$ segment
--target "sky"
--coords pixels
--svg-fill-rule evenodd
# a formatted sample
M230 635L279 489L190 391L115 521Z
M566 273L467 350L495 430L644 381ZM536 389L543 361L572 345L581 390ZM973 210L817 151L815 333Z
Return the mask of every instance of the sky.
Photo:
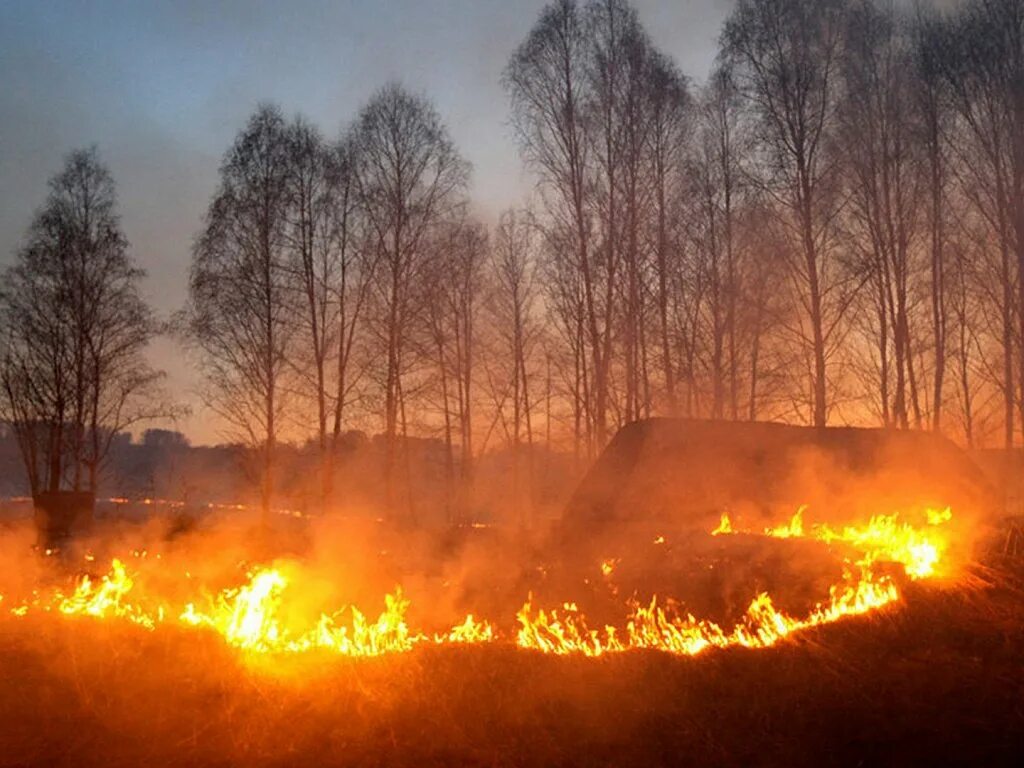
M111 2L71 0L0 0L0 264L10 263L34 212L44 202L47 180L59 170L67 152L95 143L117 182L123 228L138 264L147 271L143 292L161 317L169 315L185 303L191 244L216 186L219 160L259 101L275 101L288 114L303 113L329 136L336 136L380 86L394 79L432 99L461 152L474 165L472 195L480 215L491 221L501 209L522 203L531 189L508 124L508 102L499 79L512 50L525 38L544 3L540 0L341 0L334 2L260 2L256 0ZM696 82L703 81L713 62L720 28L732 5L732 0L633 0L651 37ZM200 380L194 366L173 340L162 339L149 351L154 365L167 373L170 393L193 411L175 425L196 443L221 440L218 424L194 394Z

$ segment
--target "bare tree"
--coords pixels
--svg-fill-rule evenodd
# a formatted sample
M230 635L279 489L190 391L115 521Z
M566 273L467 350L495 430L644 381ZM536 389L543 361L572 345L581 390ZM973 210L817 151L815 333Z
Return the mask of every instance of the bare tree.
M703 271L706 290L705 310L707 318L705 335L708 339L712 417L737 419L739 411L739 339L738 326L742 268L737 234L744 182L741 161L743 148L741 104L730 72L722 67L714 72L698 106L697 127L687 163L687 181L692 203L686 224L695 257Z
M327 505L332 474L331 447L328 442L329 392L329 362L338 346L340 304L335 299L335 286L339 278L340 258L336 216L338 203L336 197L340 169L335 166L336 156L323 140L318 130L299 116L287 127L286 219L282 235L290 257L285 266L289 273L290 287L294 292L295 325L299 336L290 358L299 376L301 393L313 400L316 416L316 434L320 480L320 505L323 510Z
M524 158L539 175L543 200L551 220L552 232L549 241L559 241L556 258L563 259L571 272L578 274L583 313L577 325L583 336L573 345L588 357L586 364L590 369L586 383L587 397L588 424L592 422L596 444L603 446L607 436L608 363L606 351L612 326L603 299L612 283L601 281L601 255L595 252L592 216L593 197L590 164L591 143L586 129L587 115L588 42L582 14L574 0L557 0L545 7L528 36L513 55L504 73L504 83L512 101L512 118ZM604 256L604 275L608 273L608 255ZM583 385L582 370L576 381ZM588 440L588 452L595 447Z
M613 359L616 332L622 338L621 358L624 402L619 405L627 421L639 417L639 336L642 311L642 254L640 250L640 221L644 180L642 164L649 124L644 113L644 83L650 46L639 24L635 10L623 0L595 0L586 6L584 18L587 37L585 109L587 133L593 165L594 216L597 238L589 271L596 296L595 328L602 330L590 340L595 349L594 362L595 407L599 448L607 441L607 410L612 407Z
M288 208L289 202L289 138L286 123L277 107L263 105L254 113L226 154L220 170L220 185L207 212L204 229L195 243L190 278L190 300L186 310L187 334L200 350L208 384L204 392L206 402L236 434L242 436L259 455L260 495L264 521L268 522L274 490L274 456L285 400L284 391L289 345L295 331L289 296Z
M918 128L914 97L917 86L910 46L894 15L882 13L869 3L861 2L850 11L842 67L844 92L840 109L841 139L851 189L849 209L854 243L866 254L865 263L878 300L878 337L884 421L905 428L909 426L911 410L917 427L922 421L913 362L911 326L912 292L917 279L916 248L920 236L923 183L923 157L917 145ZM890 341L895 379L890 394Z
M405 357L420 304L416 300L423 273L430 261L426 241L437 225L451 218L463 203L469 168L457 151L434 108L424 98L411 94L396 83L382 88L362 110L353 131L353 184L368 231L368 246L380 255L374 281L374 297L378 310L376 327L384 358L385 490L389 507L393 502L393 476L396 442L401 414Z
M930 300L934 358L932 427L936 432L942 429L947 349L947 334L946 245L948 236L949 156L948 145L951 119L949 101L942 75L942 58L943 54L941 21L919 9L912 28L916 102L919 125L918 140L922 142L927 168L927 194L926 211L930 258ZM960 338L961 351L965 339Z
M590 379L588 373L585 322L586 305L580 272L573 268L571 261L562 258L567 238L559 237L558 231L549 225L541 230L541 269L545 286L545 305L555 331L551 336L558 353L555 357L564 396L569 400L571 417L574 461L577 470L581 469L584 458L589 456L593 446L593 419L591 410Z
M488 246L486 233L480 223L470 217L441 227L432 241L432 262L426 276L429 285L427 317L440 386L446 450L446 475L449 499L456 495L454 523L465 520L467 503L472 493L474 455L474 390L476 354L478 337L477 324ZM455 432L458 428L458 487L455 495Z
M381 257L381 252L360 213L354 180L354 147L351 132L345 132L332 151L333 155L333 184L332 235L335 252L334 275L329 289L336 306L336 348L332 432L332 452L336 460L341 447L346 408L354 398L369 362L369 355L361 355L359 345L364 338L365 316L376 269Z
M938 48L934 61L942 68L947 93L957 116L958 140L950 143L959 151L957 170L964 193L987 225L997 251L1001 295L996 298L1001 327L1002 363L1001 387L1004 407L1004 444L1011 448L1014 442L1014 407L1018 400L1015 387L1024 385L1024 357L1016 340L1024 328L1024 314L1018 310L1024 302L1024 290L1018 277L1024 272L1024 91L1024 6L1020 0L972 0L935 32L930 43Z
M142 353L159 328L138 289L143 274L129 254L129 245L120 227L113 179L94 148L70 153L61 172L51 179L46 203L33 219L25 244L5 273L0 293L2 414L15 431L33 495L65 489L95 493L100 472L115 435L144 419L174 414L174 410L161 401L156 386L162 375L149 367Z
M733 66L740 88L758 115L761 146L764 156L760 171L764 190L773 197L791 238L793 255L789 267L808 328L799 330L799 338L808 345L812 363L812 424L824 427L828 416L827 362L844 304L832 254L835 217L839 206L834 155L829 152L829 139L834 129L838 67L842 41L844 3L840 0L740 0L727 22L723 35L724 56Z
M664 55L654 54L647 79L650 104L650 164L653 216L650 238L653 242L655 285L653 289L657 311L658 335L664 391L668 413L675 414L677 407L673 346L670 339L670 318L672 273L678 254L676 247L678 202L683 182L683 157L689 135L690 121L690 100L686 81L673 62Z
M520 525L526 525L522 502L522 445L525 437L527 448L527 498L532 502L534 495L533 454L534 430L530 359L537 333L535 313L538 290L537 233L535 224L527 212L508 210L501 214L495 233L491 256L491 270L493 286L491 307L492 319L500 345L500 354L505 361L503 381L511 380L512 417L509 433L513 459L512 492L513 510Z
M975 255L969 249L953 242L950 280L951 288L948 305L952 311L951 316L946 321L954 331L953 355L956 401L959 406L960 425L964 440L969 448L975 448L977 439L975 425L976 417L978 388L975 381L980 349L977 330L981 324L979 314L980 309L977 295L972 286L977 279L973 263Z
M788 301L785 270L779 267L785 265L785 253L789 246L787 240L773 224L774 214L770 207L759 204L756 199L748 199L736 221L736 248L740 255L736 259L738 276L736 286L738 291L736 332L746 375L746 418L752 421L758 418L780 416L774 409L779 393L787 387L786 379L791 378L792 352L779 333L787 314L793 311Z

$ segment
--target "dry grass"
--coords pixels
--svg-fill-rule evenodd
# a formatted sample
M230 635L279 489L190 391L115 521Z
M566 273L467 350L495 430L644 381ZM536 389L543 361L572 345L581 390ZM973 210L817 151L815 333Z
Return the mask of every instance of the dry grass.
M424 649L402 656L360 661L319 657L275 663L273 670L248 666L212 636L168 629L150 633L113 622L53 620L0 621L0 761L4 765L508 765L860 765L1011 764L1024 754L1024 592L1009 573L978 569L964 586L912 590L905 605L869 618L844 621L766 651L710 652L693 659L635 652L595 660L547 657L506 647Z

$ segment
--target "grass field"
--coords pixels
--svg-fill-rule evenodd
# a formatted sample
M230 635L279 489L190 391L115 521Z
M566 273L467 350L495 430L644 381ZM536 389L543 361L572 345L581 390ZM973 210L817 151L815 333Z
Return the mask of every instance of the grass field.
M0 764L89 766L170 765L830 765L1017 764L1024 753L1024 592L1018 579L1008 572L977 568L957 588L911 587L905 603L867 617L843 621L764 650L710 651L691 659L650 652L632 652L593 659L552 657L508 647L427 648L368 661L315 656L248 663L213 635L167 627L152 633L120 623L47 617L0 621Z

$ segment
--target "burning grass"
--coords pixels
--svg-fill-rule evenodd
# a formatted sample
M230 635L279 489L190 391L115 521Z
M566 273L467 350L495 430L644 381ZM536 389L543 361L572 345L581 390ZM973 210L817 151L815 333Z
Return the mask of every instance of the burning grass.
M900 598L898 581L875 567L880 562L896 564L910 581L934 577L950 566L942 561L949 544L944 526L953 518L950 510L918 510L918 521L901 520L898 513L873 516L867 523L836 528L818 524L804 531L802 507L787 525L767 527L762 534L770 539L805 538L830 545L841 545L842 579L829 587L827 599L817 602L807 615L798 618L779 609L768 592L758 592L732 628L680 611L675 602L629 600L629 613L623 625L592 629L574 602L563 601L561 609L534 609L532 595L515 616L519 626L514 640L518 647L550 653L594 656L642 648L692 656L710 648L767 648L795 632L880 609ZM253 567L246 583L211 594L204 583L188 585L198 593L178 603L158 591L136 588L136 578L119 558L114 558L109 572L100 577L83 575L73 592L35 590L8 609L16 618L38 611L105 619L124 619L152 630L172 622L217 633L230 645L246 653L298 653L327 650L348 656L370 656L407 651L421 644L480 644L502 640L493 623L468 614L455 624L432 634L410 628L406 615L409 605L399 588L384 597L384 610L373 620L355 606L318 614L299 609L304 601L301 578L298 590L290 588L292 564ZM610 580L620 557L601 561L600 576ZM725 515L713 536L734 534L732 522ZM167 577L167 569L159 569L158 576Z
M39 616L0 625L0 645L5 661L0 697L0 746L6 764L94 765L355 764L417 765L629 764L892 764L1009 763L1020 755L1024 682L1024 603L1019 587L1004 577L985 572L956 588L909 587L905 605L809 631L765 651L735 648L690 659L656 652L613 654L599 660L520 652L509 646L423 647L411 653L356 660L322 652L276 658L274 675L246 663L215 636L175 627L154 633L130 624Z
M183 561L174 554L138 556L64 586L36 584L30 597L0 602L0 652L5 660L0 687L0 752L6 764L395 764L711 764L932 763L962 760L1008 762L1021 750L1024 608L1019 583L1006 572L963 566L952 556L951 515L942 510L877 516L861 524L827 526L802 509L791 519L760 530L732 519L704 539L712 549L736 547L746 556L767 544L793 554L829 553L837 577L825 598L802 613L789 612L761 590L731 624L695 618L672 600L631 602L617 585L628 582L631 564L670 550L672 536L648 537L649 551L610 557L593 564L586 584L623 610L618 625L589 620L573 603L542 611L532 604L482 620L461 614L418 612L400 592L388 596L381 613L324 609L337 595L296 558L245 566L250 576L232 584L214 570L174 578ZM696 536L688 556L705 563Z

